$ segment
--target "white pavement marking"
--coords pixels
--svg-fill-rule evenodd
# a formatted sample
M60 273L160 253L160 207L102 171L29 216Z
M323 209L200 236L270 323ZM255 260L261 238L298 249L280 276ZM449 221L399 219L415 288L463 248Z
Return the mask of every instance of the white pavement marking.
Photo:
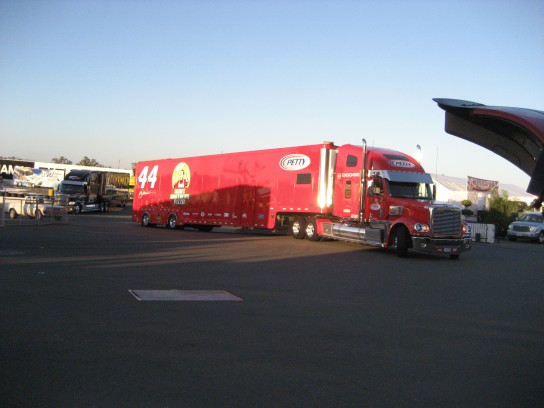
M180 290L176 289L166 290L133 290L129 289L129 292L139 301L241 301L244 300L225 291L217 290Z

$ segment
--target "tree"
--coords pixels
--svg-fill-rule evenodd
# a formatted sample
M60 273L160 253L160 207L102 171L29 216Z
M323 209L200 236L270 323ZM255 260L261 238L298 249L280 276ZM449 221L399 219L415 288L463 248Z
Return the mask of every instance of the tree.
M95 167L105 167L94 159L91 159L86 156L84 156L84 158L77 163L77 165Z
M501 196L495 190L491 195L489 202L489 211L486 213L484 222L488 224L494 224L496 227L496 233L500 236L505 236L508 226L511 221L511 217L512 213L517 212L520 207L519 202L509 200L507 192L503 191Z
M461 212L465 217L469 217L473 215L474 215L474 211L473 211L468 207L471 207L473 203L472 202L471 200L466 199L461 202L464 208L465 207Z
M68 159L63 156L58 157L60 158L53 158L52 161L53 163L60 164L64 164L71 165L72 163L72 161Z

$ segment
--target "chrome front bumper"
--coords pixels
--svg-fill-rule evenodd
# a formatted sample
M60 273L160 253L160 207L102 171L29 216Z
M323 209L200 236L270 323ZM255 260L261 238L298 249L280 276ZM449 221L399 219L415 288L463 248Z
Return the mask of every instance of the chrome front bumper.
M455 254L468 251L471 247L471 238L453 239L444 239L425 237L412 237L413 249L419 251L430 253Z

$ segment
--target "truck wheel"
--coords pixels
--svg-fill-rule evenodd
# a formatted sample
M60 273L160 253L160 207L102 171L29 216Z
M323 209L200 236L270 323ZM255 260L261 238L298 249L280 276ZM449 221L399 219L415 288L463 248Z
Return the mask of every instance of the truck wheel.
M76 214L80 214L82 211L82 207L80 203L76 203L74 207L74 213Z
M168 219L167 227L170 229L176 229L177 225L177 218L175 214L171 214Z
M320 240L320 238L321 238L317 232L317 228L315 220L311 219L307 222L305 233L308 240L313 241L315 242Z
M292 224L291 225L291 231L293 238L298 239L302 239L305 237L306 233L306 222L304 218L302 217L296 216L298 217L295 217Z
M146 227L150 226L150 215L148 213L144 213L142 216L141 223L142 226Z
M15 209L14 210L13 208L9 210L9 213L10 219L16 219L18 215Z
M409 233L407 229L403 227L399 227L396 232L395 242L396 244L397 255L400 257L406 257L408 252L410 237Z
M35 213L35 217L37 221L41 221L43 217L43 214L41 210L37 209Z

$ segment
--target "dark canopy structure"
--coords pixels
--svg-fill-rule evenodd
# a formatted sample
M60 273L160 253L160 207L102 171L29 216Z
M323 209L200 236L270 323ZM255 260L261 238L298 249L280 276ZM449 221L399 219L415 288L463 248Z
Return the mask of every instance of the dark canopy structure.
M527 192L538 197L533 206L540 207L544 198L544 111L521 108L492 106L487 106L479 103L462 100L453 99L433 98L439 107L445 110L445 132L472 142L489 150L504 158L519 168L531 177Z

